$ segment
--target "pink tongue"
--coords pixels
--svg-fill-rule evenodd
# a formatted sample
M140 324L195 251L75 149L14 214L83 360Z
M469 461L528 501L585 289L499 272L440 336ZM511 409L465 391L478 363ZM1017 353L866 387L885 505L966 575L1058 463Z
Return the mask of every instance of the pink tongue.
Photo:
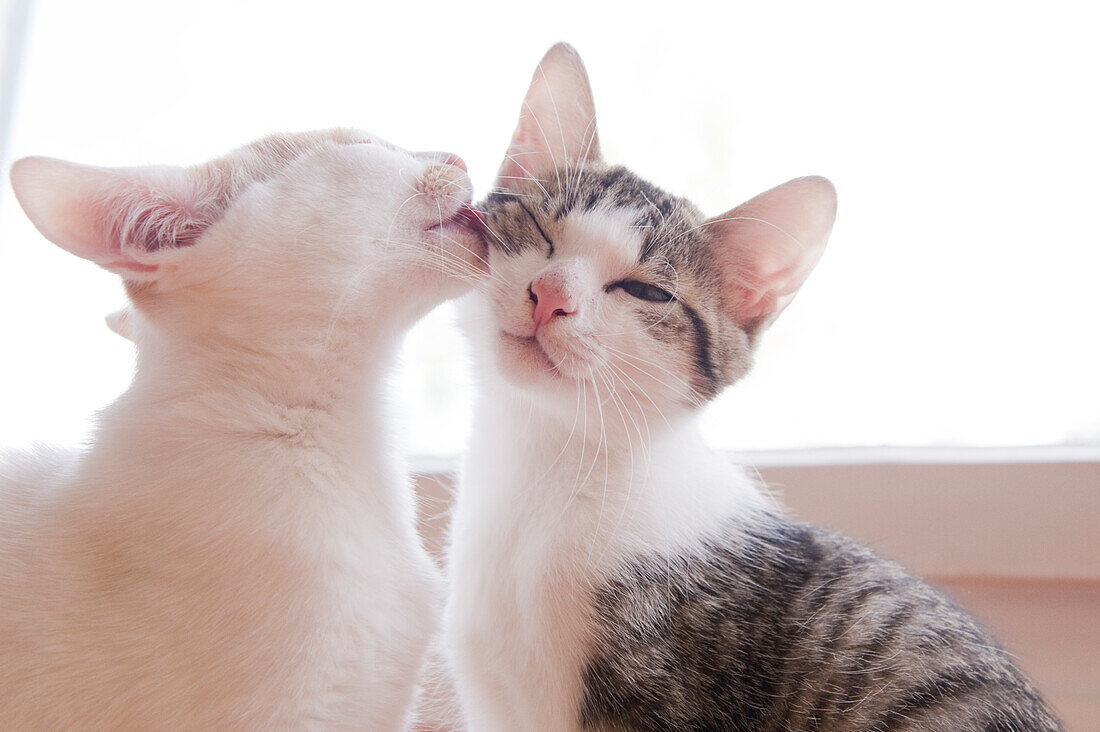
M456 216L464 220L474 228L480 231L484 231L486 227L486 222L484 213L470 204L463 204L460 208Z

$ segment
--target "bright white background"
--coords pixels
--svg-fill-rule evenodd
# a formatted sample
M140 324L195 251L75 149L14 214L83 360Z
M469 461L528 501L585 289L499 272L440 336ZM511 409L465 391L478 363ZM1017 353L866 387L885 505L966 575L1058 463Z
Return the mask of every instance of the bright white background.
M878 3L762 2L629 4L620 9L571 0L526 6L514 2L438 3L44 0L33 2L16 86L5 165L22 154L44 154L104 165L199 162L267 132L346 125L363 127L412 149L449 149L464 155L480 192L487 190L511 132L534 64L552 42L569 39L586 59L595 92L605 153L716 214L787 178L813 173L830 176L840 191L840 214L828 251L806 287L766 339L753 374L719 400L707 415L709 435L718 446L744 448L876 445L1032 445L1100 442L1100 286L1100 121L1098 17L1089 3ZM52 247L26 222L5 180L0 206L0 445L75 441L87 434L92 414L127 387L133 363L130 345L107 331L101 317L125 302L115 278ZM413 452L424 455L454 455L464 442L469 376L463 344L444 308L410 335L397 396L407 407Z

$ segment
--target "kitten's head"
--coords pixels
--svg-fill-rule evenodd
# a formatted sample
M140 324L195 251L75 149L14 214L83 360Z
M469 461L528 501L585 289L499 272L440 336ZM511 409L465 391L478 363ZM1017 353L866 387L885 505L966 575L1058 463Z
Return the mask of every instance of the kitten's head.
M690 202L668 194L621 167L608 167L600 159L593 101L584 67L571 47L559 44L549 51L536 71L494 192L486 200L490 275L487 279L491 346L503 375L513 384L556 396L565 412L572 414L580 393L595 396L621 410L668 411L705 402L747 372L758 336L789 303L821 255L835 217L835 191L823 178L803 178L788 182L709 220Z
M410 153L358 131L338 130L267 137L205 164L189 167L98 168L47 158L27 158L14 163L10 176L19 201L36 227L56 245L120 275L141 319L176 337L208 341L279 340L279 333L298 326L304 331L344 321L408 320L446 298L460 294L479 272L481 240L469 206L471 187L463 164L456 156L440 153Z

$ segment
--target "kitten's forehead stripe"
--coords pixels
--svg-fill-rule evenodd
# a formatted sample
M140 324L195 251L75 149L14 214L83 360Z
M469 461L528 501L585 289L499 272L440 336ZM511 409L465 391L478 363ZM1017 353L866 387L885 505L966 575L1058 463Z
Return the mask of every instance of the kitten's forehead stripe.
M540 235L546 242L549 248L548 253L548 258L552 258L555 252L553 240L547 235L537 219L527 206L523 205L522 201L517 201L522 209L527 213L536 229Z

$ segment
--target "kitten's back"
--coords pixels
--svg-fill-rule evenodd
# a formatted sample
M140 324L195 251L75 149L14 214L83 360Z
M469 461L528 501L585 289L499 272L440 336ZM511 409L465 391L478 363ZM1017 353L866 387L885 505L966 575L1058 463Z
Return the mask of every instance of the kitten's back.
M827 531L771 514L751 523L732 522L725 533L714 537L693 555L640 557L596 593L596 643L585 671L584 726L603 730L668 730L699 729L750 730L1060 730L1060 724L1007 653L970 616L932 588L854 542Z

